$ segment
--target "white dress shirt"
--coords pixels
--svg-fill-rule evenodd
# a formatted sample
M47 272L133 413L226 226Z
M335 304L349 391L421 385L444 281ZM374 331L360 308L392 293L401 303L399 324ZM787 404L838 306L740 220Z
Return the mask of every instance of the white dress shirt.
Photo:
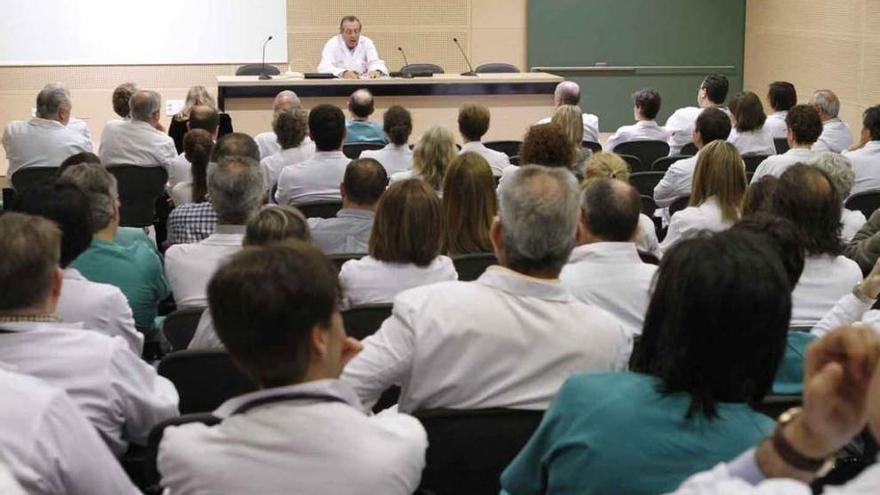
M207 286L210 279L222 263L234 254L241 250L245 226L222 225L218 224L213 234L198 243L188 244L176 244L168 248L165 254L165 263L166 277L178 308L187 307L207 307Z
M798 163L805 163L811 159L815 154L812 150L803 148L792 148L780 155L773 155L762 161L757 168L750 183L756 183L763 175L772 175L778 177L782 175L788 168Z
M715 196L710 196L699 206L690 206L674 214L671 218L667 234L660 246L661 252L665 253L675 244L680 241L691 237L704 230L719 232L728 229L733 225L734 221L723 219L720 207Z
M389 73L384 61L380 59L374 43L367 36L360 36L358 43L353 50L349 49L341 35L335 35L327 41L322 50L322 58L317 70L323 73L330 73L337 77L341 76L344 71L351 70L363 75L373 71L378 71L385 75Z
M803 272L792 294L792 313L790 327L813 327L832 309L841 297L851 292L853 287L862 280L862 273L857 263L843 256L819 255L810 255L806 258Z
M195 332L187 347L190 350L225 350L225 346L220 340L216 332L210 311L207 307L203 312L200 318Z
M406 144L398 146L392 143L390 143L380 150L365 150L361 153L360 158L371 158L377 160L385 169L388 176L400 172L409 170L412 166L413 154L411 149Z
M401 384L399 410L406 412L437 408L470 409L499 407L519 409L545 410L563 382L573 373L588 371L614 371L626 369L633 344L620 321L601 309L578 301L558 281L531 278L498 266L492 266L477 281L440 283L403 292L395 299L392 315L376 333L363 341L365 348L345 367L342 379L352 384L366 407L370 407L389 386Z
M275 199L278 204L287 205L299 205L321 201L341 200L340 185L343 181L345 170L350 160L340 150L335 151L318 151L311 159L295 164L286 166L281 172L278 178L278 186Z
M656 227L653 221L645 214L639 214L638 232L635 241L636 246L638 250L659 257L660 253L659 244L656 232Z
M108 284L92 282L83 277L79 271L73 268L66 268L64 272L64 279L56 313L67 323L82 323L83 327L112 337L117 336L122 338L134 354L141 356L143 348L143 335L136 330L132 311L126 298L119 288Z
M826 335L841 326L863 321L870 310L874 301L865 302L856 297L850 292L841 297L832 309L823 316L821 320L812 327L811 333L820 338Z
M344 298L344 306L349 307L366 304L383 303L391 303L399 293L415 287L446 281L453 281L459 278L451 258L442 255L437 257L428 265L422 268L411 263L395 263L380 261L370 256L366 256L360 259L347 261L342 265L339 276Z
M310 139L308 142L304 140L299 146L284 150L280 150L274 154L261 160L260 164L263 171L266 182L267 190L271 190L272 186L276 184L281 173L284 167L306 161L314 157L315 153L315 144Z
M350 386L338 380L322 380L257 391L228 400L213 413L224 421L212 428L198 422L166 429L158 453L158 465L164 488L177 495L194 494L280 494L285 493L350 495L361 494L412 494L418 486L425 463L427 435L419 421L409 415L386 412L372 417L361 412L359 399ZM261 401L272 401L261 405L252 405ZM250 404L252 408L236 413Z
M752 131L744 132L738 132L735 127L731 129L727 142L733 144L742 156L758 155L759 156L767 156L776 154L776 150L771 131L765 126Z
M679 160L670 165L660 182L655 186L653 196L655 203L660 207L667 208L678 198L691 195L692 189L692 183L699 152L697 155Z
M175 207L191 203L193 202L192 195L192 181L178 182L170 191L169 195Z
M823 122L823 131L812 148L815 152L828 151L839 153L845 151L853 144L853 135L848 125L838 118L833 118Z
M0 323L0 328L9 332L0 334L0 361L15 366L18 371L44 380L66 391L116 455L123 455L130 441L145 446L151 428L160 421L178 415L178 395L173 384L163 377L158 376L154 368L131 352L122 338L110 337L63 323L29 322Z
M634 125L622 126L609 138L606 144L606 149L614 152L614 148L621 144L634 141L667 141L669 137L669 133L662 127L657 124L653 119L649 121L637 121Z
M692 106L678 109L668 118L664 127L669 134L668 143L670 147L670 156L680 154L682 148L693 141L693 136L696 120L702 111L702 108Z
M156 129L146 122L134 120L127 120L103 129L99 151L99 156L104 166L111 165L161 166L167 169L178 156L174 142L172 138Z
M500 152L487 148L482 142L476 141L472 141L464 144L460 150L459 155L468 152L473 152L478 154L484 158L488 163L491 169L493 176L500 176L503 170L511 165L509 158L505 153Z
M277 135L272 131L268 131L259 134L254 138L259 148L261 160L273 155L281 150L281 148L277 141ZM310 147L313 154L315 150L315 145L312 139L308 136L306 136L301 144Z
M625 242L600 242L575 247L560 275L560 281L578 300L600 307L619 319L630 336L641 335L649 300L652 282L657 266L642 262L633 243Z
M334 218L309 218L308 222L310 229L312 244L328 255L336 254L367 253L369 240L372 231L375 215L372 211L360 209L342 208Z
M14 474L10 470L8 466L0 459L0 493L7 495L27 495L21 485L15 478ZM86 421L86 427L83 429L90 429ZM75 406L71 405L71 409L75 411Z
M186 158L185 153L181 153L169 164L168 171L168 189L171 190L179 183L192 181L191 164Z
M787 125L785 121L788 113L787 111L778 111L767 115L767 118L764 124L764 128L768 130L772 138L777 139L783 139L787 138Z
M600 142L599 117L593 114L587 113L583 113L582 116L583 127L584 129L583 140L597 143ZM550 123L552 119L550 116L537 122L538 125Z
M118 462L104 444L93 427L65 392L36 378L0 369L0 448L3 460L27 493L50 495L108 495L141 493L132 484ZM4 488L0 482L0 493L9 494Z
M880 188L880 141L870 141L858 150L844 152L843 156L847 157L851 162L853 170L855 174L855 184L850 193L854 194Z
M841 239L846 243L852 240L856 233L867 223L867 219L861 211L857 210L850 210L843 207L841 223L842 224Z
M15 121L8 123L3 133L2 143L10 166L6 174L10 178L18 169L33 167L59 167L62 161L75 154L92 151L92 142L80 132L64 125L57 121L38 118L34 118L28 121Z

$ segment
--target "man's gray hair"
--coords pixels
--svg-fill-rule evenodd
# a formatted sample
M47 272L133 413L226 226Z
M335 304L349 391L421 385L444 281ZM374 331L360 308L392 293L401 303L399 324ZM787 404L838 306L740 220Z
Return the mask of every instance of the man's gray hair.
M273 112L277 113L284 110L294 109L298 109L302 108L301 101L296 93L290 90L283 90L277 94L273 102Z
M257 212L263 201L264 189L263 175L258 162L251 157L231 156L209 164L207 172L207 191L212 205L218 216L218 224L245 225L253 214Z
M67 110L71 108L71 104L69 91L60 83L49 83L38 93L36 101L36 113L37 117L45 119L56 119L61 111Z
M85 192L88 198L90 209L92 229L93 233L106 228L112 220L118 200L118 186L116 178L105 169L104 165L92 163L83 163L68 167L61 175L59 182L73 184Z
M822 152L817 154L806 163L809 165L814 166L826 172L830 179L832 184L837 191L841 199L845 200L850 194L855 182L855 174L853 170L851 161L847 158L837 153L829 152Z
M840 101L834 92L830 90L825 89L821 90L817 90L813 95L810 102L822 112L833 118L838 116L840 108Z
M161 109L161 96L158 92L150 90L139 90L131 97L130 101L131 119L141 121L150 122L152 115Z
M572 81L563 81L556 86L554 94L554 98L557 106L566 105L572 105L577 106L580 102L580 88L578 84Z
M562 269L575 245L579 206L578 186L574 175L567 169L530 165L520 167L510 178L505 180L501 186L499 214L506 257L510 268L519 271L549 271Z

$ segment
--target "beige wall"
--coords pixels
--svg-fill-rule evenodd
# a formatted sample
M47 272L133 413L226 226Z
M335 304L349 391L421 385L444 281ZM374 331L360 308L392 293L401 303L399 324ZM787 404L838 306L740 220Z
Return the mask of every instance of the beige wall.
M800 102L806 102L814 90L827 88L835 91L841 101L841 116L857 134L861 127L861 113L865 108L880 103L880 35L876 28L880 20L880 0L747 0L744 76L744 87L765 96L767 85L774 80L787 80L796 85Z
M508 62L525 69L526 57L526 0L412 0L406 3L395 0L288 0L288 46L290 63L294 71L314 71L320 58L320 50L327 38L337 31L339 17L349 13L358 15L364 23L364 33L375 41L380 52L391 70L399 68L404 61L395 47L403 46L411 63L430 62L444 66L448 72L462 72L467 68L450 38L457 36L475 65L487 62ZM179 66L6 67L0 67L0 129L9 121L30 118L37 91L47 82L62 81L71 89L75 116L88 122L95 144L99 142L104 122L115 117L110 106L110 96L114 87L122 81L135 81L142 87L159 90L165 99L183 99L189 86L198 85L216 89L215 76L234 74L235 65L185 65ZM243 118L237 130L253 133L265 130L260 122L267 121L270 101L266 100L267 119ZM0 176L6 172L5 153L0 159Z

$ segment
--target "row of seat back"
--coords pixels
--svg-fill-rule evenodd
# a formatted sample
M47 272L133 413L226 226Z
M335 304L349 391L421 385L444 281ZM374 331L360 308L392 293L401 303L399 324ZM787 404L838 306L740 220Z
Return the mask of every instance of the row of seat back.
M873 213L880 207L880 189L876 190L871 190L858 193L851 196L845 201L845 206L847 209L860 211L864 214L866 218L870 218Z

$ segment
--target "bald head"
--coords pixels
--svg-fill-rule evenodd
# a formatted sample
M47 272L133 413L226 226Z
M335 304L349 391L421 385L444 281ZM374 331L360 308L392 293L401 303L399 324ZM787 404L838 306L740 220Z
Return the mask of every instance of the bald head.
M811 103L819 113L822 120L823 121L838 117L840 108L840 103L838 98L834 92L830 90L824 89L815 92L811 99Z
M218 162L228 157L243 157L250 158L259 162L260 158L259 148L253 138L246 134L237 132L233 132L225 135L218 140L214 148L211 160L213 162Z
M213 107L205 105L195 105L190 112L190 117L187 124L190 130L197 129L201 129L206 131L215 138L219 127L219 112Z
M631 242L637 233L641 205L639 193L630 184L614 179L601 179L593 182L583 191L581 205L582 221L589 235L586 242Z
M295 92L288 90L284 90L277 94L273 103L273 112L277 113L281 111L298 109L302 108L301 101Z
M563 81L557 85L554 94L554 101L556 106L569 105L577 106L580 101L580 88L577 83L570 81Z
M360 89L351 94L348 104L349 111L357 118L362 119L367 119L374 111L374 102L372 93L365 89Z
M158 121L160 117L161 101L161 96L157 92L149 90L138 90L130 99L131 120L141 121L153 124Z
M841 226L841 199L831 179L825 171L815 167L802 164L796 164L785 171L781 176L771 200L771 212L789 220L799 227L803 234L806 250L809 255L838 254L843 250L840 238Z

